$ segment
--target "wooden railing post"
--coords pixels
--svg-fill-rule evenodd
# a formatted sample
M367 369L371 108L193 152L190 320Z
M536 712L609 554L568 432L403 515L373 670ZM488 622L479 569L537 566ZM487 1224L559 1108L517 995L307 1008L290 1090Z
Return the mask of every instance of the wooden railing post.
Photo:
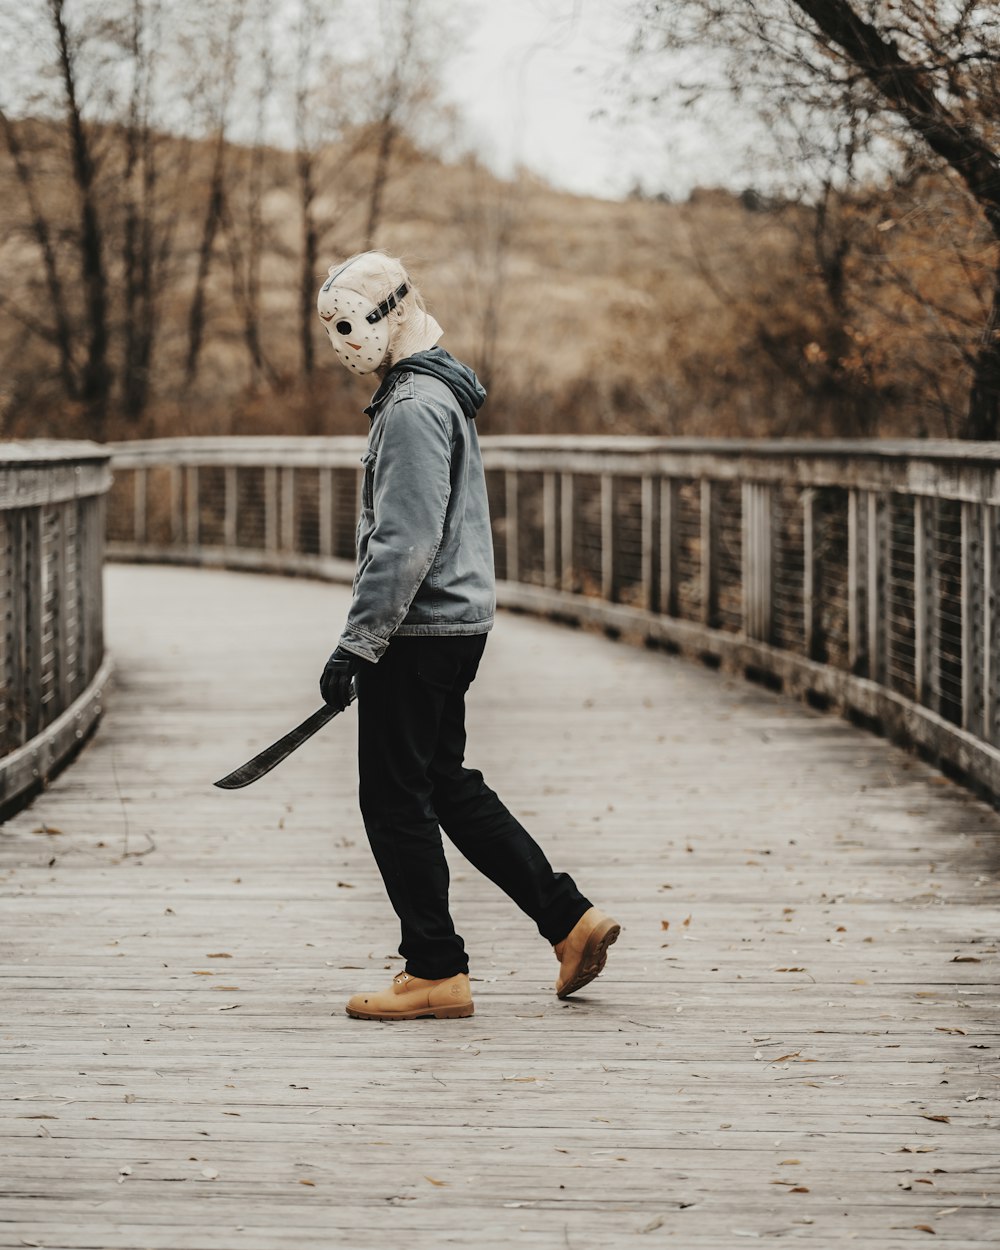
M864 492L852 487L848 495L848 649L850 670L857 674L864 672L867 664L867 598L868 584L867 523L868 516Z
M936 615L939 590L934 545L934 512L935 502L933 498L917 495L914 499L914 601L915 697L917 702L935 712L939 710L939 670L937 661L936 632Z
M227 547L234 549L238 546L238 470L235 466L226 466L224 473L224 541Z
M575 519L574 500L575 490L573 473L560 473L560 490L561 588L566 592L572 592L574 588L574 535Z
M133 530L134 540L138 545L146 542L148 530L147 517L147 470L141 467L133 470Z
M640 604L646 611L654 611L656 604L656 593L654 573L655 567L655 482L652 476L647 473L641 478L641 562L640 585Z
M1000 745L1000 506L985 503L982 507L983 515L983 712L982 734L986 741L994 745Z
M982 528L983 518L982 504L972 501L964 501L961 512L961 569L962 589L961 604L962 708L961 723L964 730L977 733L981 731L983 720L984 664L983 660L984 614L984 549Z
M518 474L516 470L507 469L504 474L505 488L505 516L506 560L505 575L507 581L518 582L519 576Z
M319 538L318 547L320 556L326 558L332 557L335 550L333 469L322 467L319 471L318 494L318 518Z
M742 507L743 622L744 634L757 641L770 642L772 633L773 601L772 544L772 493L769 483L743 482L741 491Z
M887 666L887 647L886 642L889 618L886 590L888 583L889 549L889 529L888 502L880 497L877 491L867 491L866 495L867 513L867 555L866 578L868 676L878 682L885 682Z
M821 611L820 572L817 548L819 537L818 514L818 494L816 488L808 487L801 494L803 533L803 640L804 654L811 659L818 659L820 648L820 629Z
M265 550L272 552L278 550L279 530L278 468L274 466L267 466L264 471L264 524Z
M186 512L185 538L187 547L194 549L199 545L200 530L199 483L198 467L194 465L189 465L186 470L185 478Z
M183 480L183 468L178 464L173 464L169 466L170 486L171 544L176 547L182 546L184 542Z
M677 613L677 558L678 548L677 525L677 501L678 489L676 480L671 477L665 477L660 480L659 603L659 612L665 616L674 617Z
M296 510L295 487L295 471L293 467L286 466L281 469L280 518L281 549L287 552L294 552L296 548L295 533L295 514Z
M614 514L614 476L605 472L601 477L600 509L601 523L601 597L609 602L615 602L615 560L614 545L615 537Z
M557 564L557 502L556 498L557 482L555 472L545 472L543 476L543 537L544 559L544 585L552 589L558 585Z
M708 478L702 478L700 490L700 528L702 600L701 607L702 624L712 628L716 617L717 593L717 565L715 551L715 506L716 492L714 482Z

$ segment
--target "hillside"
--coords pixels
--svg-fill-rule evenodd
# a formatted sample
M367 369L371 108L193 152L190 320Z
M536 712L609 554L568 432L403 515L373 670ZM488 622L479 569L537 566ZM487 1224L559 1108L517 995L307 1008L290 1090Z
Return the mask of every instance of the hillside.
M981 291L992 260L975 213L948 178L925 175L909 187L866 188L816 208L703 190L682 204L639 199L613 203L561 193L529 175L503 183L472 160L449 165L398 140L389 171L375 243L404 258L446 332L442 344L477 367L492 394L481 424L493 432L560 430L738 435L948 433L964 402L968 381L963 353L979 332ZM228 146L222 151L224 207L206 250L205 220L220 152L214 145L156 136L156 184L147 202L150 232L170 239L148 321L153 342L147 392L139 409L119 383L103 433L126 437L173 433L354 431L371 386L343 373L313 318L314 371L304 370L298 320L302 230L300 184L293 154ZM0 305L0 418L5 436L87 433L87 406L64 391L53 334L53 306L25 189L8 151L0 154L0 201L5 279ZM76 368L88 346L79 267L79 210L61 134L40 122L18 127L32 169L31 188L50 227ZM333 261L362 247L374 166L372 149L363 136L316 153L312 212L320 239L313 294ZM114 132L91 131L94 149L103 153L95 184L103 224L111 369L121 376L137 299L125 280L130 209L143 202L123 183ZM203 329L195 370L189 368L193 298L200 266L204 273Z

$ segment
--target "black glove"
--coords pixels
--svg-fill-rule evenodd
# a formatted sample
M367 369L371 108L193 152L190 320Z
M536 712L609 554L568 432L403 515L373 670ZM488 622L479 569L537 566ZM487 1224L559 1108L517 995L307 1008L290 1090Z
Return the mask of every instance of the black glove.
M328 660L320 680L320 692L325 702L339 710L346 708L354 696L352 680L364 662L357 655L338 645Z

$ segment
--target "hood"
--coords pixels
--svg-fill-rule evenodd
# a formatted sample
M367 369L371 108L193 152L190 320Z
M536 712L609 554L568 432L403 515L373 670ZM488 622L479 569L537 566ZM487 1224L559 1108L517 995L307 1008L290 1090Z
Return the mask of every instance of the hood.
M446 349L437 346L414 354L397 362L391 367L378 388L365 412L370 415L386 395L400 373L407 372L432 376L444 382L454 394L465 416L470 419L474 418L485 400L486 393L472 369L456 359Z

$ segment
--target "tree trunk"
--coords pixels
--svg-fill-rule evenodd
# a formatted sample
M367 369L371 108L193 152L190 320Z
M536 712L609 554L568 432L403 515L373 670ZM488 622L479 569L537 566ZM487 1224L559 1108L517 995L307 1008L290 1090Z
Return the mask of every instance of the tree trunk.
M302 242L300 276L299 329L302 373L308 378L312 374L315 364L314 340L316 271L318 267L318 234L313 213L313 203L315 196L313 161L312 153L301 149L298 154L298 167L300 190L301 232Z
M79 255L87 334L87 354L81 376L80 397L86 407L91 436L99 440L103 438L112 378L107 358L109 341L106 273L104 263L104 244L94 185L95 169L77 95L76 68L72 46L64 20L64 0L49 0L50 13L57 38L60 71L64 92L74 179L78 196L80 219Z
M381 119L379 141L370 193L368 217L365 234L364 250L369 250L374 247L375 236L381 217L383 193L387 181L392 150L395 138L395 128L391 113Z
M185 364L185 384L190 385L197 377L205 325L206 289L213 256L215 237L224 213L224 177L226 144L224 128L220 128L217 139L206 212L203 224L195 285L188 316L188 346Z
M998 258L990 311L973 366L973 379L967 412L959 432L961 438L992 441L1000 438L1000 258Z

